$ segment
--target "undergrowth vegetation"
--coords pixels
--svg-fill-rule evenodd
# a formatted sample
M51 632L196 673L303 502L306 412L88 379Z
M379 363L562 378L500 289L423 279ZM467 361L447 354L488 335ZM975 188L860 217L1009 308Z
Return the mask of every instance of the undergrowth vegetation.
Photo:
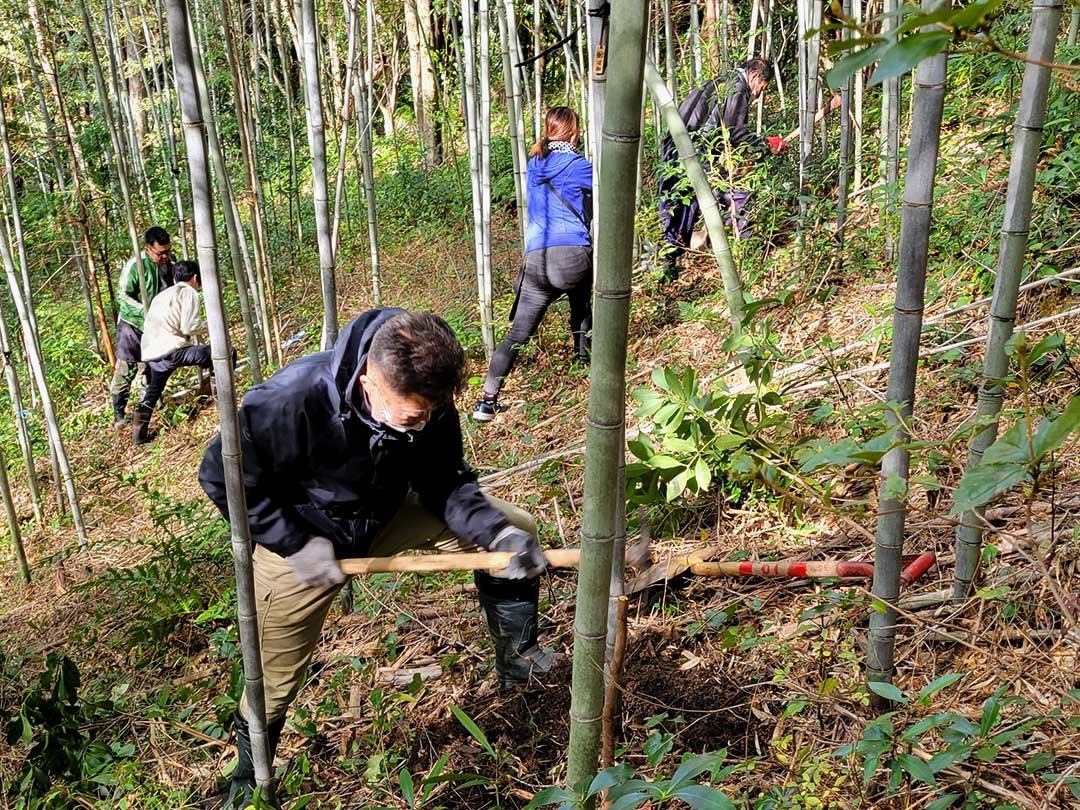
M564 790L569 666L542 692L497 696L469 576L378 575L355 581L352 613L336 613L287 728L276 769L288 807L585 808L603 795L611 808L980 808L1075 807L1080 801L1080 684L1077 680L1078 464L1069 443L1080 424L1078 330L1067 314L1080 298L1080 277L1057 278L1022 295L1019 322L1053 318L1015 335L1001 436L976 471L963 473L980 373L986 297L992 289L1020 64L1006 56L971 52L953 55L932 236L920 380L909 439L900 439L879 393L887 363L894 280L876 210L891 189L877 184L877 158L867 137L865 193L854 199L842 254L834 241L836 154L814 159L804 192L811 203L797 250L798 175L793 160L760 166L744 180L755 195L754 234L733 244L749 294L747 336L733 340L713 259L696 252L678 285L660 283L650 248L660 242L655 195L656 132L648 130L631 321L626 486L631 541L651 536L658 561L711 547L722 560L865 559L872 542L882 455L901 446L912 456L912 478L883 482L910 510L909 552L935 551L942 566L904 592L896 684L871 687L894 708L875 717L863 669L867 611L882 609L863 584L845 580L724 580L682 575L640 592L633 607L615 763L580 790ZM26 492L16 494L38 580L24 587L5 559L0 641L0 805L23 810L200 807L220 790L235 764L229 727L243 685L229 529L199 490L194 471L216 427L213 413L185 401L164 407L169 426L152 450L134 451L108 433L103 362L87 347L85 315L76 290L46 285L38 301L43 350L94 533L89 563L78 557L63 514L34 527ZM572 365L564 302L555 306L504 392L511 411L490 426L463 423L467 454L492 491L531 510L548 545L575 545L580 524L588 371ZM377 195L387 304L435 309L447 318L472 358L463 412L480 391L483 350L475 304L467 157L455 136L441 165L426 167L411 131L377 140ZM1080 258L1080 99L1071 80L1052 84L1025 282L1048 281ZM317 348L320 314L311 214L282 196L269 236L285 334L298 336L286 360ZM492 143L496 316L504 323L519 255L509 140L497 135ZM966 605L917 600L949 585L957 515L985 506L989 527L978 591ZM341 311L345 318L370 306L362 196L350 175L340 257ZM557 571L543 585L543 634L566 652L571 644L574 577ZM29 237L46 253L61 249L56 202L28 188L24 209ZM20 451L8 407L0 418L0 444L13 470ZM265 155L267 189L276 192L289 170L281 156ZM48 477L45 436L35 411L30 426L41 473ZM104 155L107 133L87 125L83 148ZM1021 30L1027 15L1009 10L998 22L1003 31ZM779 132L797 111L769 102ZM107 234L117 256L126 237L113 216ZM222 109L222 133L234 147L235 119ZM172 189L164 177L154 185L163 212ZM284 132L283 113L274 112L263 125ZM1080 50L1063 48L1058 59L1076 61ZM108 187L107 166L90 166Z

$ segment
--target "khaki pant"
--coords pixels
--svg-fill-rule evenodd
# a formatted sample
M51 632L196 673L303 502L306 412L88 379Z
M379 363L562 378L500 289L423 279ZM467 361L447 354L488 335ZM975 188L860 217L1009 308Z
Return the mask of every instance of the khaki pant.
M253 554L254 578L267 719L268 724L282 717L299 691L331 605L343 586L309 587L296 580L287 559L257 545ZM442 520L423 507L415 496L410 494L395 516L373 542L369 555L382 557L395 555L409 550L476 551L474 545L453 535ZM536 535L535 519L518 507L491 496L486 496L490 504L503 513L513 525ZM245 696L240 703L244 716L249 715Z

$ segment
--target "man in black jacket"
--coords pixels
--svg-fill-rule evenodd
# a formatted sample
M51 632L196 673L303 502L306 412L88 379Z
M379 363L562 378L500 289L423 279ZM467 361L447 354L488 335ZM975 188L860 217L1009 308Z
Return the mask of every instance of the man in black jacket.
M768 62L760 58L750 58L736 70L722 101L717 98L718 83L713 79L690 93L678 110L694 142L706 171L719 162L719 174L724 179L722 187L716 190L717 201L725 211L734 212L734 227L737 235L743 237L749 233L746 211L751 195L731 185L724 167L725 142L733 151L744 150L757 154L777 153L787 146L779 136L762 137L755 134L748 121L751 103L765 91L769 80ZM700 209L696 196L691 192L687 200L676 190L683 176L679 162L678 151L669 133L661 143L661 175L659 183L659 209L665 245L662 254L665 281L678 278L678 260L689 244Z
M332 351L316 353L297 359L248 392L238 413L248 516L255 547L253 557L268 728L273 750L283 727L287 708L298 692L331 604L347 579L337 560L357 556L388 556L413 548L514 551L510 565L496 576L475 571L479 600L495 644L495 667L500 688L508 689L551 667L554 655L537 644L538 576L546 569L534 521L526 512L480 492L476 476L464 461L459 418L452 399L464 383L465 354L449 325L435 315L377 308L359 316L343 330ZM236 719L238 760L229 797L249 797L255 784L244 699ZM201 485L223 514L228 515L220 437L209 446L198 474Z

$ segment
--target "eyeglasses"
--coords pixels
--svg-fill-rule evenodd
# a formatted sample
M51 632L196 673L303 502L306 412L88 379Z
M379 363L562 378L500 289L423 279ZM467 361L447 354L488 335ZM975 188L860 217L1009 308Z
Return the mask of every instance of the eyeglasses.
M168 258L172 256L172 251L171 247L167 247L159 251L148 245L146 248L147 252L148 252L156 257L161 257Z

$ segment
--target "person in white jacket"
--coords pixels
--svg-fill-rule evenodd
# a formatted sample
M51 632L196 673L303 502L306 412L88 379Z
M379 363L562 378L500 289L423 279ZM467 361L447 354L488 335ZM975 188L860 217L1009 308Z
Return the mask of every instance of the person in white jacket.
M206 369L211 369L211 346L194 343L197 337L206 331L206 323L202 314L201 281L198 263L194 261L178 261L174 267L175 284L154 297L147 311L141 342L141 352L148 380L132 421L132 437L135 445L145 444L152 439L149 428L152 414L172 374L182 366L196 366Z

